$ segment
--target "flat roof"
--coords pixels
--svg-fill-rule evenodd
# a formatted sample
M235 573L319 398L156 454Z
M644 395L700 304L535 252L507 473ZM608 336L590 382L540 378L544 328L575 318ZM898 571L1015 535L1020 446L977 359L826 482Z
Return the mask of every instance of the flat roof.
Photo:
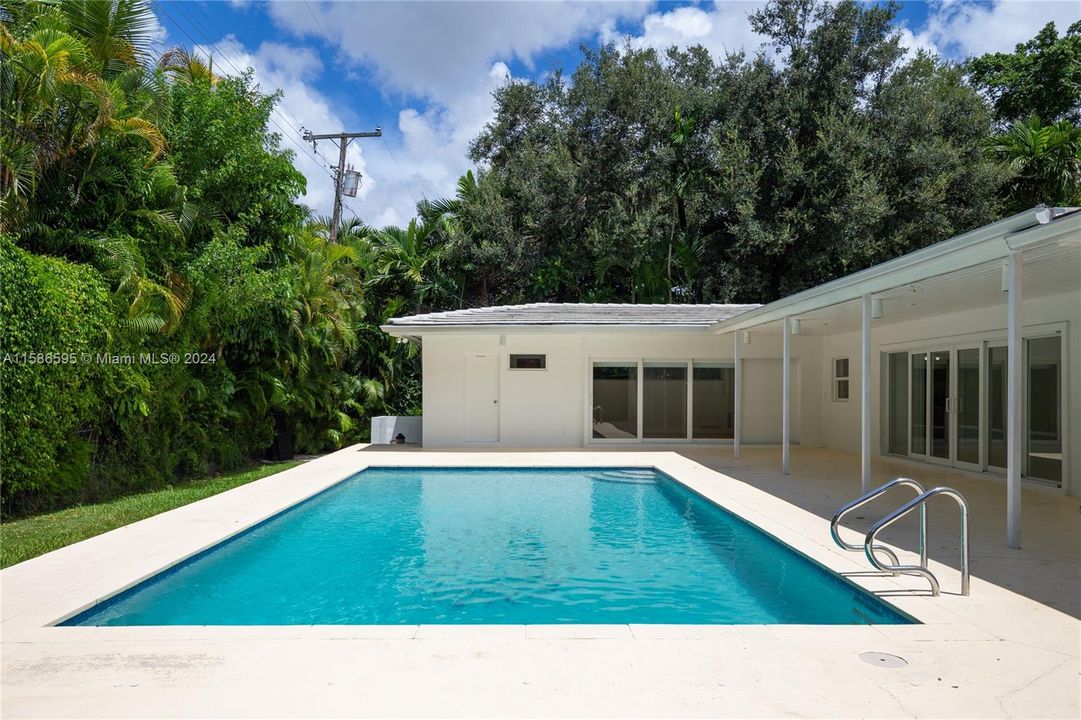
M433 328L575 326L619 328L650 327L708 328L718 323L759 307L759 304L628 304L606 303L533 303L529 304L483 307L391 318L383 329L388 331Z

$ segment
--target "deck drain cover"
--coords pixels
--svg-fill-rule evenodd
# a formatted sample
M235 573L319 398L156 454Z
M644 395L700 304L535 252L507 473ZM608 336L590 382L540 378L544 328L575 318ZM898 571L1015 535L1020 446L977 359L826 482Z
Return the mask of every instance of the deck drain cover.
M878 652L864 652L859 655L860 659L869 664L881 667L890 668L899 668L908 665L907 661L898 656L890 654Z

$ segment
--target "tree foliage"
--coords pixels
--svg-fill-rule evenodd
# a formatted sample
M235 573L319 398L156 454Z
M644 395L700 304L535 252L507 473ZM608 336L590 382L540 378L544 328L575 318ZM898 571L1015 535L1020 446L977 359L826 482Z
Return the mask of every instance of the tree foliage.
M966 66L973 84L988 94L992 102L997 121L1004 126L1034 116L1049 124L1063 119L1076 125L1081 121L1081 20L1069 27L1064 35L1059 36L1054 23L1050 22L1031 40L1017 45L1013 53L992 53L970 60Z
M525 246L520 252L491 253L514 261L503 264L497 300L766 301L946 238L994 218L1001 172L982 148L993 120L985 102L965 83L962 69L924 54L906 61L893 22L894 6L799 1L773 3L750 17L754 29L770 39L773 47L751 59L738 54L718 62L701 48L663 53L617 46L586 52L584 62L569 79L556 75L544 83L513 83L496 92L496 116L472 145L473 159L485 166L502 218L489 222L501 230L487 237L510 237Z
M298 199L305 181L267 125L278 96L261 94L250 74L219 78L185 49L173 49L155 60L148 52L152 16L143 0L62 3L20 3L5 7L0 36L3 126L0 135L0 201L2 205L0 374L4 510L21 512L100 498L239 464L264 452L276 435L294 435L299 451L316 452L364 437L367 417L383 411L412 412L419 398L415 352L387 340L377 327L387 316L451 297L436 251L425 242L426 224L375 231L352 222L339 244L330 244ZM75 354L75 363L33 362L39 353Z

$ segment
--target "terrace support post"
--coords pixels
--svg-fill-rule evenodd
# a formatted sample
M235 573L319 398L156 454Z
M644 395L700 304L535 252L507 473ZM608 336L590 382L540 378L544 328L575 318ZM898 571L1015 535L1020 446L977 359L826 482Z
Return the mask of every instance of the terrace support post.
M1008 285L1007 411L1007 543L1009 548L1021 548L1021 512L1022 432L1024 424L1022 400L1023 378L1022 355L1022 341L1023 261L1021 252L1014 252L1009 256L1007 268Z
M791 330L791 317L786 315L783 319L782 385L783 406L782 411L782 471L784 475L788 475L790 470L790 394L791 384L790 380Z
M740 458L742 426L741 420L742 414L742 332L738 330L734 334L734 416L733 439L733 458Z
M870 293L865 293L862 297L861 330L860 410L861 426L861 487L863 493L867 493L871 486L871 329L872 299Z

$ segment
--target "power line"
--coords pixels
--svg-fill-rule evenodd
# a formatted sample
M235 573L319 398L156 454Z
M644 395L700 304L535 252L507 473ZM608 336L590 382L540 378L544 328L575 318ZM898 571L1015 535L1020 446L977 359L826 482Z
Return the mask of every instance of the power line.
M423 195L417 192L415 187L403 172L395 154L391 148L385 137L382 140L384 146L391 158L401 178L418 199L423 199ZM364 99L363 95L352 79L348 75L344 75L345 79L350 84L362 106L372 122L376 122L374 114ZM310 4L308 0L304 0L306 6L316 25L329 48L332 44L322 25Z
M296 139L301 133L278 108L274 106L272 110L293 132L288 131L272 117L267 118L282 134L308 157L319 164L326 174L333 179L333 177L328 169L331 163L315 149L310 149ZM159 0L154 0L157 6L184 34L195 46L202 45L208 45L216 52L220 53L223 60L239 75L244 74L229 58L227 54L221 51L216 43L210 39L210 35L204 27L200 24L197 31L204 36L204 42L200 43L171 15L164 8ZM183 5L176 5L184 12L185 17L194 29L196 24L191 17L183 9Z
M316 148L307 146L295 138L301 133L277 107L271 107L272 113L277 114L281 119L293 132L288 131L271 115L267 118L281 133L285 138L301 151L302 155L313 161L332 181L337 182L336 178L330 170L331 163ZM228 54L221 52L216 43L210 39L210 34L205 27L192 16L187 13L182 4L177 5L192 28L204 37L205 43L200 43L163 6L161 0L152 0L155 6L192 42L193 46L207 45L215 51L220 53L223 60L240 76L244 73L229 59ZM350 205L346 201L345 205L355 218L359 218L359 213Z
M330 229L330 239L332 243L336 241L339 226L347 176L352 175L356 181L352 185L352 190L351 194L355 194L357 185L361 174L353 170L346 171L346 155L349 144L355 139L377 137L382 137L382 130L377 127L374 132L345 132L325 134L314 134L310 131L305 132L304 139L314 145L317 140L324 139L329 139L336 142L339 149L339 158L335 176L335 196L333 214Z
M330 161L316 151L301 143L296 137L300 135L300 131L292 125L288 118L276 108L271 109L291 128L292 132L287 131L273 116L268 116L268 121L272 123L282 134L287 139L307 157L316 162L323 171L333 180L333 176L329 169ZM204 42L199 42L171 15L162 6L157 0L155 3L158 7L188 38L194 46L203 45L209 45L214 51L221 52L215 43L207 37L205 29L196 30L205 36ZM229 59L227 54L221 53L222 58L239 74L243 74L241 70Z
M334 166L332 162L318 150L313 142L310 150L321 159L324 166L324 170L335 183L335 188L338 188L338 177L326 169ZM213 20L199 4L193 4L214 32L224 38L224 34ZM309 134L303 127L297 128L292 124L284 113L274 108L283 121L298 134L302 135ZM195 18L194 14L189 15L185 10L185 16L200 28L203 35L209 38L211 34L202 23ZM338 208L343 204L353 214L354 218L359 218L359 213L343 199L336 198L335 214L338 214ZM225 55L225 60L239 73L238 69ZM211 46L217 47L211 42ZM294 140L294 145L298 144Z

